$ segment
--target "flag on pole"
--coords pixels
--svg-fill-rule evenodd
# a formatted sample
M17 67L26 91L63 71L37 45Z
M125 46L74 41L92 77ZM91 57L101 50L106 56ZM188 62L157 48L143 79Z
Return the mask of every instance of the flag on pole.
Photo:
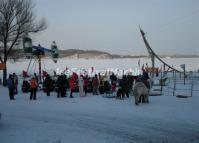
M91 71L93 74L94 70L94 67L91 67Z
M146 63L146 68L148 68L148 63Z
M144 65L144 63L142 67L142 72L145 72Z
M140 69L140 58L138 61L138 66Z

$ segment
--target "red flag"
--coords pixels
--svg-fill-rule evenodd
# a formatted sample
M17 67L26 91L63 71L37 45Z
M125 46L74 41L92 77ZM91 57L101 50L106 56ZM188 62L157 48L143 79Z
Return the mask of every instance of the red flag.
M29 76L27 72L23 70L22 73L24 78L30 77Z
M91 71L93 74L94 70L94 67L91 67Z
M143 63L142 70L144 72L145 72L144 65Z
M42 77L45 77L49 74L47 72L43 70L42 73Z

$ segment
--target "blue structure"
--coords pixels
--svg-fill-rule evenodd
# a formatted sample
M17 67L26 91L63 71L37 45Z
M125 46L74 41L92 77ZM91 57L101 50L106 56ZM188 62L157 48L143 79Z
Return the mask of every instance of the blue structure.
M32 40L28 35L27 33L26 36L24 36L23 40L23 44L24 52L26 55L26 56L31 58L27 71L28 71L30 64L32 60L32 58L34 58L38 59L39 67L39 79L41 83L41 60L42 56L46 55L45 54L45 52L51 53L51 57L54 62L56 63L59 56L59 54L57 46L54 40L52 43L51 48L51 49L46 48L39 45L37 46L32 45Z

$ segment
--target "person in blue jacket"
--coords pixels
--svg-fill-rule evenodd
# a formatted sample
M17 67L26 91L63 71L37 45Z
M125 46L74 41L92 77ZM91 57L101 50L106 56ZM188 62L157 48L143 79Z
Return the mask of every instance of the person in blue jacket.
M10 100L15 100L14 97L14 92L15 88L12 76L10 73L8 80L7 78L7 88L8 86Z

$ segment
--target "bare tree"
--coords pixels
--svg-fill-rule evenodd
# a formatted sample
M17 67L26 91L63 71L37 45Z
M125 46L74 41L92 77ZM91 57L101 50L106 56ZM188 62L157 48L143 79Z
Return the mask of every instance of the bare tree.
M14 48L18 45L20 41L23 37L25 33L37 33L37 32L45 30L47 27L47 25L44 19L39 20L41 21L36 21L36 18L33 12L34 5L31 0L0 0L0 53L1 51L0 58L0 62L6 64L9 56L11 55L12 57L12 52ZM7 67L3 72L3 81L4 85L6 85L7 71Z

